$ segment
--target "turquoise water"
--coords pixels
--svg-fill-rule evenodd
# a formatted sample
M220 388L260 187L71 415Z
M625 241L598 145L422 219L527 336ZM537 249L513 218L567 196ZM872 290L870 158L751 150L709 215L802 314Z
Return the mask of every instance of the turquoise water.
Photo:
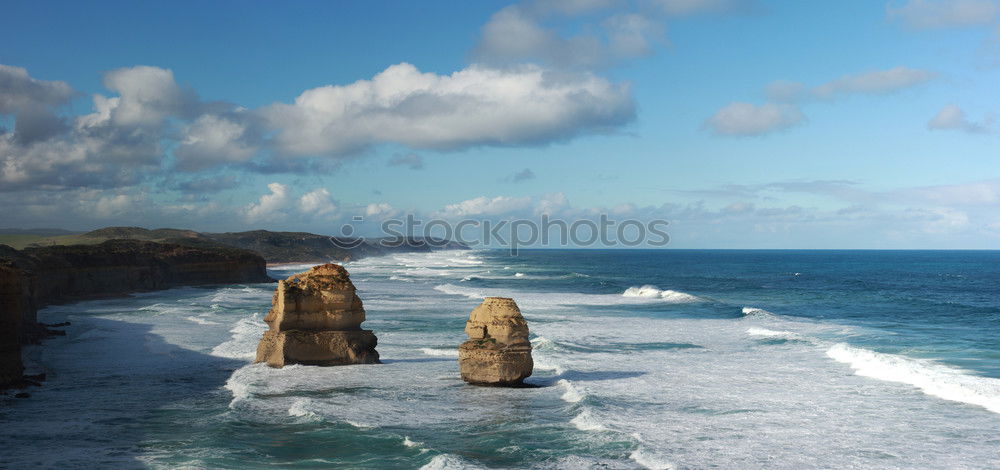
M72 321L67 335L26 351L31 369L48 373L49 381L26 401L0 397L0 467L99 468L813 468L998 468L1000 457L1000 252L742 251L523 251L515 258L501 251L444 252L372 258L347 264L369 314L365 326L376 331L384 364L326 368L293 366L278 370L251 364L274 286L269 284L179 289L47 308L39 314L44 322ZM458 377L457 352L467 315L483 296L514 296L530 324L536 366L530 390L467 387ZM271 272L279 278L308 268L304 264Z

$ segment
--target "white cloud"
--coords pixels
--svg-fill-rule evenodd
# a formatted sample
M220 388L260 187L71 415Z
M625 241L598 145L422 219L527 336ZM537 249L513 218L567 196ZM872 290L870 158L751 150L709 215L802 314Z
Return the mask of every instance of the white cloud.
M255 138L247 123L240 120L240 112L231 117L209 114L203 114L181 131L181 140L174 153L178 160L178 167L184 170L196 170L224 163L239 163L248 161L258 152L259 148Z
M45 81L32 78L24 68L0 64L0 114L16 114L22 112L49 108L67 103L73 94L72 88L64 82L58 81Z
M966 27L987 25L993 22L1000 12L1000 4L994 0L910 0L901 6L895 7L890 4L887 8L887 14L890 19L901 21L908 26L917 29L937 29Z
M198 100L191 94L183 92L175 81L171 70L150 66L135 66L110 71L105 76L104 83L107 88L118 93L120 97L112 103L109 117L116 125L129 126L141 125L148 126L159 125L166 116L173 115L181 115Z
M299 208L302 213L308 215L316 215L320 216L329 215L335 213L338 207L333 201L330 192L324 188L319 188L303 195L299 200Z
M117 187L134 183L144 171L156 168L164 155L162 143L170 139L164 127L167 116L187 116L200 106L193 94L183 92L174 82L172 72L154 67L139 66L109 71L105 76L105 86L121 95L116 97L93 96L94 113L77 117L71 122L54 115L54 106L73 93L62 82L42 82L28 77L26 70L13 67L0 68L0 78L20 99L2 98L15 115L17 132L0 134L0 180L9 184L2 187L8 191L41 185L56 189L75 187ZM35 103L29 113L24 112L28 102Z
M380 217L384 218L391 217L398 212L394 207L387 203L369 203L365 209L365 215L371 217Z
M665 44L663 15L650 8L632 8L627 2L615 1L575 2L537 1L508 6L495 13L481 29L480 40L471 53L477 63L495 65L509 65L533 63L560 68L580 68L585 69L609 66L625 60L652 54L657 44ZM558 27L563 18L597 11L601 12L585 19L582 27L574 28L572 33L565 33L566 29Z
M705 125L716 135L737 136L756 136L787 129L804 121L805 117L797 107L792 105L768 103L760 105L742 102L734 102L722 108L706 121Z
M542 196L536 205L534 212L538 215L546 214L551 216L556 214L561 211L570 207L569 201L563 192L559 192L557 193L552 193Z
M669 15L674 16L686 16L705 13L731 13L749 11L753 6L753 2L746 0L652 0L649 2L660 8Z
M288 193L288 188L282 184L276 182L268 184L269 193L262 195L257 203L253 203L246 207L245 214L247 221L251 222L270 221L284 218L287 207L291 199Z
M855 75L848 75L814 88L814 95L821 97L829 97L841 93L853 93L886 94L926 82L936 77L933 72L901 66L890 69L873 71Z
M291 104L276 104L263 111L273 128L280 130L274 145L285 155L344 155L384 142L400 143L413 148L438 149L455 149L481 145L529 145L567 138L581 133L609 131L633 119L635 110L627 85L616 85L588 73L567 74L555 73L531 65L502 70L473 66L449 75L422 73L409 63L390 66L371 80L362 80L349 85L320 87L305 91Z
M950 104L943 107L928 123L928 128L934 130L959 130L971 133L985 133L990 131L988 125L969 121L961 108L956 105Z
M531 207L532 201L530 197L515 197L499 196L492 198L481 196L454 204L447 205L437 213L438 216L449 218L474 216L497 215L503 214L525 209Z

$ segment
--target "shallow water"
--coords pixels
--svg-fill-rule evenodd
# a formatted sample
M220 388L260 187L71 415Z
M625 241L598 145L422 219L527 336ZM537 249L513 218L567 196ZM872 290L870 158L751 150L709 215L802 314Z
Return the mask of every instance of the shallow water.
M44 322L72 321L67 335L26 351L32 369L48 373L49 381L26 401L0 397L0 466L204 468L420 468L709 468L997 468L1000 456L1000 252L522 251L517 258L500 251L441 252L372 258L346 264L368 311L366 327L376 331L384 364L326 368L295 365L278 370L251 364L274 286L269 284L179 289L47 308L39 314ZM536 366L531 389L476 388L458 379L456 346L464 340L464 320L483 296L514 296L530 324ZM283 266L272 275L281 278L310 266Z

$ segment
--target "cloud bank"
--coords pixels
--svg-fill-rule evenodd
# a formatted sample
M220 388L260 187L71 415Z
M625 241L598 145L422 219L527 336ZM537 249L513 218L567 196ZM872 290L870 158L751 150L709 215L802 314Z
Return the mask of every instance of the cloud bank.
M146 176L172 171L197 172L228 165L259 172L304 171L318 166L302 159L343 159L381 144L397 144L416 149L457 150L480 146L528 146L567 140L581 135L613 132L635 119L635 104L628 84L617 84L588 72L555 71L532 65L496 69L475 64L447 76L422 72L409 63L392 65L372 78L345 85L331 85L305 90L291 103L279 103L252 110L229 103L202 101L195 92L181 87L170 70L145 65L114 70L104 76L104 86L114 94L92 96L93 113L73 117L58 114L77 92L64 82L33 79L24 68L0 66L0 114L14 117L14 131L0 129L0 192L39 187L58 189L81 187L114 188L138 183ZM409 167L422 166L414 160Z

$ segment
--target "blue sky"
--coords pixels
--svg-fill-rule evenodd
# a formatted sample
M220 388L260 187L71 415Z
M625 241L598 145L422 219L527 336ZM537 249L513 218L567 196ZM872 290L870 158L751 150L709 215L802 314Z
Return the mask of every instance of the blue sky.
M749 0L539 0L518 2L7 2L0 26L0 204L16 208L0 226L87 229L109 225L173 226L215 231L257 228L335 233L356 215L366 217L361 231L372 234L379 221L408 214L452 220L532 218L544 214L571 220L609 214L619 219L669 219L672 246L688 248L1000 248L1000 127L993 121L1000 106L1000 3L992 0L926 0L817 2Z

